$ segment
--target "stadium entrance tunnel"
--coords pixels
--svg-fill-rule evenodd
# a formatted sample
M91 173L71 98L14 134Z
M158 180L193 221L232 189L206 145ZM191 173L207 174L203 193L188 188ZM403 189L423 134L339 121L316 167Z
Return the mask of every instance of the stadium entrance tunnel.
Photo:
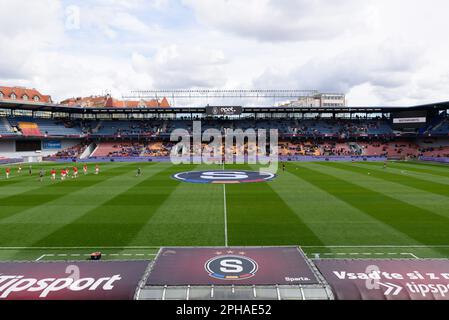
M267 172L252 171L232 170L209 170L207 171L195 171L181 172L173 175L172 178L183 182L193 183L208 184L229 184L252 183L265 182L270 181L276 178L276 174Z

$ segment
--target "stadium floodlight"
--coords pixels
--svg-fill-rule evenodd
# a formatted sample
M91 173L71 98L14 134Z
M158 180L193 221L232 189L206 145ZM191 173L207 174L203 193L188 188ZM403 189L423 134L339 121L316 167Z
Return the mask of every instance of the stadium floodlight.
M128 95L123 96L123 99L140 100L158 100L164 97L170 100L170 105L185 106L199 105L202 106L211 104L220 105L268 106L274 106L280 103L284 103L288 101L297 100L304 98L312 97L320 93L316 90L277 89L164 89L158 90L137 90L133 91Z
M312 96L319 93L317 90L274 89L225 89L221 90L215 89L163 89L159 90L139 90L131 91L131 94L122 98L131 99L151 99L164 96L175 98L276 98L293 99Z

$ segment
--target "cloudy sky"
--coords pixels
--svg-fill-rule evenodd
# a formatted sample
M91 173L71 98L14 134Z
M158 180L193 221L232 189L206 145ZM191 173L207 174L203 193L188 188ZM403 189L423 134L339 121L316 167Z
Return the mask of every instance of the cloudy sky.
M174 0L0 0L2 15L0 22L0 85L17 85L35 87L59 100L69 97L110 92L117 97L137 89L200 88L316 89L321 91L347 93L349 105L411 105L449 99L449 0Z

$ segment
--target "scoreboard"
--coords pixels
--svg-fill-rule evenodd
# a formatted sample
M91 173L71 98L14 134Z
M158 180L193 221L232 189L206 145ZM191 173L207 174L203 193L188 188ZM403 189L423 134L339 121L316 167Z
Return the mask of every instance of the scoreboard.
M422 127L427 123L428 118L427 111L403 111L393 113L391 118L392 120L392 125L394 129L414 129Z

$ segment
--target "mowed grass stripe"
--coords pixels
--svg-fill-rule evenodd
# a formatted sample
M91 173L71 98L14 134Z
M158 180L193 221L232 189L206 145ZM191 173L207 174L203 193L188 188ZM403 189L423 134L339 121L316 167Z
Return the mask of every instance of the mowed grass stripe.
M214 184L197 184L181 182L163 203L158 207L156 211L130 243L128 245L142 245L149 244L161 246L182 246L186 245L195 246L224 246L224 227L223 186ZM220 170L221 166L211 166L201 165L190 169L184 166L180 166L174 167L175 173L190 170L198 171L207 170Z
M328 174L323 172L324 165L308 164L301 164L297 165L305 172L308 172L306 179L311 183L375 218L412 238L424 245L445 245L449 244L449 218L444 217L427 210L417 207L381 193L354 183L338 178L334 175ZM359 235L362 239L363 234ZM359 178L364 179L361 175Z
M127 167L127 170L121 170L120 173L112 177L90 187L83 188L42 206L37 206L0 221L0 230L9 230L1 235L2 246L30 246L35 242L49 235L65 225L69 224L91 210L103 204L118 194L140 182L141 181L133 176L135 172L134 167ZM28 230L34 230L25 239L22 234ZM157 165L150 165L150 169L155 172L158 170ZM120 189L112 187L116 184L121 185Z
M409 204L449 218L449 197L427 192L401 184L385 180L377 176L378 173L374 170L367 170L365 174L342 169L334 166L329 163L311 164L309 166L315 166L324 172L346 181L350 182L383 194ZM404 176L404 180L408 177Z
M22 174L21 178L15 178L11 179L12 184L4 187L0 189L0 201L5 198L39 189L46 186L61 183L60 176L60 170L64 167L68 167L67 165L58 167L54 166L44 169L47 170L42 183L39 180L38 174L34 173L31 177L27 174ZM105 172L111 168L117 167L117 164L108 163L101 165L101 170ZM57 177L56 181L51 181L50 170L54 167L57 172ZM81 172L81 167L79 167L80 171L80 176L86 177ZM89 177L93 172L93 167L91 167Z
M21 188L25 187L30 186L30 182L36 182L35 185L39 185L39 171L41 168L46 171L45 180L49 180L50 176L50 172L52 168L56 168L59 178L59 173L62 168L70 167L71 168L75 165L72 163L54 163L52 164L46 163L33 164L32 174L30 177L27 164L22 166L22 172L19 174L16 167L11 167L11 174L9 179L6 179L5 168L2 168L0 174L0 196L14 188ZM80 170L82 168L82 164L77 164ZM109 164L104 167L110 166Z
M417 178L398 173L391 172L386 169L385 170L378 167L371 168L376 171L376 177L390 182L399 184L427 192L436 194L444 196L449 196L449 187L448 185L435 182L431 182ZM364 175L371 170L357 164L353 165L350 163L328 163L324 165L326 165L345 170L347 170Z
M66 222L67 214L58 214L52 211L59 209L64 213L64 207L67 212L74 212L86 207L96 207L107 199L140 182L141 180L135 179L135 166L123 164L114 166L107 178L104 174L94 175L90 175L90 178L99 182L85 187L81 187L71 192L67 192L64 196L58 198L53 201L46 203L41 206L38 205L20 213L0 220L0 224L9 223L23 223L48 219L53 222L58 223L62 223ZM87 179L89 176L82 176L76 181L81 182L81 179ZM156 165L151 164L149 169L153 170Z
M226 186L227 199L228 235L229 245L233 246L246 245L323 245L323 243L300 218L300 217L293 212L270 186L271 182L264 182L262 183L248 183ZM226 166L226 169L233 169L250 170L249 166L234 166L230 167Z
M128 164L124 165L116 165L109 167L103 168L99 176L91 174L86 176L81 176L77 179L68 179L64 181L57 181L53 182L47 181L38 188L33 189L6 197L0 199L0 220L21 212L30 208L43 205L83 188L89 187L97 184L114 176L122 170L126 170L127 167L131 168L132 164Z
M435 167L423 168L419 168L415 166L411 166L404 162L393 162L389 161L387 165L387 169L392 169L404 171L411 173L415 173L423 177L427 177L430 179L441 178L442 181L449 181L449 166L446 171L436 170ZM380 166L383 167L383 163L373 162L366 162L365 165L368 166L376 167Z
M412 170L407 170L409 169L402 166L393 166L389 165L387 168L383 168L383 164L377 163L377 165L370 164L366 163L354 163L353 166L363 168L368 171L386 173L395 174L401 177L405 180L410 179L416 179L427 182L431 184L440 184L449 189L449 177L446 177L439 174L430 174L421 172L417 172Z
M311 183L309 181L316 178L315 174L309 171L299 170L294 166L287 164L287 172L279 172L278 178L270 185L289 206L316 235L327 245L386 245L390 244L407 245L415 244L420 246L420 243L369 215L357 208Z
M157 209L169 196L177 186L180 183L168 177L175 171L170 163L167 168L150 177L141 176L142 182L119 194L100 206L88 212L78 219L35 243L34 246L50 246L54 245L65 246L127 246L135 236L147 222ZM145 245L152 245L150 242Z
M2 180L5 184L0 190L0 198L12 195L20 193L20 191L25 192L32 189L36 189L51 185L54 185L62 182L60 179L60 170L64 168L70 168L70 171L73 167L73 164L53 164L52 166L48 165L41 166L33 168L33 174L30 176L26 170L23 171L20 176L14 176L8 180ZM102 172L118 166L117 164L112 163L100 164ZM50 172L53 167L57 171L56 180L52 182ZM39 181L39 171L41 168L45 170L45 174L42 182ZM78 163L79 172L79 176L85 176L82 172L82 165ZM88 176L93 175L93 166L88 168L90 171ZM70 177L65 180L71 180ZM70 175L73 174L71 170Z
M410 161L402 161L401 164L412 167L426 169L426 168L442 172L447 173L449 169L449 164L436 163L430 162ZM398 163L400 162L395 162Z

